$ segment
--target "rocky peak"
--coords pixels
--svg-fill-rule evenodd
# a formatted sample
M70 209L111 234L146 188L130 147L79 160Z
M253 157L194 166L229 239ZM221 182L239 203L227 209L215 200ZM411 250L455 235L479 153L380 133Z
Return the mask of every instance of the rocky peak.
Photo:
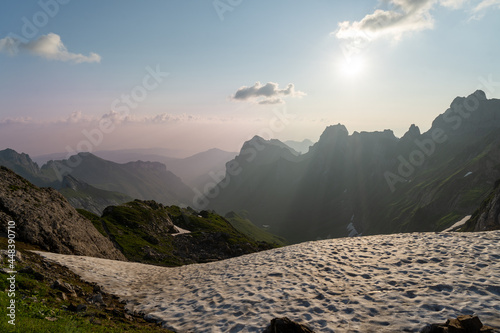
M325 141L330 142L339 138L344 137L348 137L349 133L347 129L344 125L340 124L328 126L321 135L319 141Z
M38 164L32 161L29 155L22 153L18 153L14 150L10 149L6 149L0 152L0 164L9 168L23 175L24 177L39 174L40 170Z
M419 127L414 124L412 124L409 129L404 135L401 139L404 140L412 140L419 137L421 134Z

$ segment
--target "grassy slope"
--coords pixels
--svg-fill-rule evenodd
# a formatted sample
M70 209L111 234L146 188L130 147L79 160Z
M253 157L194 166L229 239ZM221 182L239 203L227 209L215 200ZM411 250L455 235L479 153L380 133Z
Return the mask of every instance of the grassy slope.
M221 251L228 246L233 249L238 248L246 249L247 253L266 248L281 246L283 242L278 239L272 239L273 241L263 247L262 241L267 241L263 239L255 239L239 231L227 220L216 213L205 211L197 212L189 208L184 209L177 206L165 206L154 203L154 208L148 206L145 202L137 200L128 203L113 207L112 211L105 214L101 217L83 210L78 210L80 214L91 220L98 231L113 241L129 260L146 263L170 266L177 266L193 262L175 247L175 243L181 240L182 235L174 236L165 232L158 232L158 228L163 225L161 221L168 219L172 220L175 225L191 232L182 247L193 245L191 253L211 247L221 247Z
M100 332L104 333L111 332L170 332L154 324L148 323L140 316L132 316L126 313L124 306L118 299L101 291L105 305L94 304L87 300L94 294L94 285L83 281L66 268L54 263L47 263L39 256L26 250L35 248L17 241L16 249L21 252L23 261L17 264L16 270L19 271L29 266L34 272L19 272L16 276L16 312L15 327L7 323L7 306L10 300L6 291L8 289L7 280L8 274L0 271L0 332ZM76 297L68 295L68 300L63 300L61 292L50 287L53 283L57 279L69 283L77 290ZM71 305L79 305L84 303L88 309L79 312L71 311ZM0 238L0 249L7 249L7 238ZM0 267L7 267L5 260Z
M93 224L100 233L109 238L114 242L129 260L134 261L171 266L177 266L182 264L177 257L173 255L172 236L168 235L157 235L153 238L144 228L152 216L152 214L161 214L161 212L153 212L145 209L135 202L130 203L114 207L113 213L103 218L79 208L78 212L91 220ZM161 262L145 257L144 247L149 247L165 256Z
M225 217L237 230L249 237L256 240L278 245L279 246L283 246L287 244L286 240L283 238L272 234L265 230L258 227L254 224L248 219L243 217L233 212L229 212Z

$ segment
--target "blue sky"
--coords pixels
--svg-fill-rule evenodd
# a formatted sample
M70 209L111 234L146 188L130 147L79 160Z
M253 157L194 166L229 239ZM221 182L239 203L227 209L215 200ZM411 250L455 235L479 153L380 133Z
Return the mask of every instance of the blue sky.
M176 148L196 152L216 147L237 152L245 140L256 134L286 140L317 139L326 126L339 123L346 125L350 132L392 129L400 137L413 122L426 131L437 115L445 111L454 97L467 95L482 87L489 98L500 98L500 44L497 37L500 30L500 0L458 0L306 1L215 0L199 1L103 1L57 0L23 1L7 0L0 3L0 148L8 147L34 155L88 148L92 150L153 147ZM99 123L103 118L113 123L111 131L101 131ZM148 76L155 71L160 74L159 82ZM93 141L84 135L84 130L95 135Z

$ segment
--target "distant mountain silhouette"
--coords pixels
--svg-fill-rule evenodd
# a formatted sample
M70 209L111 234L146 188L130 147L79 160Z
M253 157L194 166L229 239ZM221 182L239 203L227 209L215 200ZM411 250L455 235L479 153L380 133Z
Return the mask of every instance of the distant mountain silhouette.
M0 165L8 168L29 181L38 186L49 186L53 185L57 186L57 180L51 175L47 175L43 173L37 163L33 162L29 155L24 153L19 153L12 149L6 149L1 151L0 152Z
M69 175L65 175L63 179L61 187L59 191L68 201L74 208L84 209L97 215L101 215L105 208L109 206L122 204L133 200L133 198L121 193L99 189L88 184Z
M102 159L90 153L80 153L77 155L73 156L67 160L53 161L49 161L42 169L49 169L59 176L68 174L97 188L104 190L122 193L134 198L145 200L154 200L166 204L176 204L189 203L193 196L192 190L180 180L181 179L166 169L164 164L157 162L148 162L138 161L121 164Z
M297 156L281 148L277 140L267 141L257 137L244 144L239 155L229 163L225 179L220 182L218 189L198 197L198 204L204 204L222 214L231 211L247 211L251 220L270 227L270 231L294 242L322 238L364 234L442 230L466 215L470 215L485 198L496 179L500 178L500 99L487 99L483 91L477 91L467 97L457 97L446 111L435 119L430 130L422 134L414 124L400 140L389 129L382 132L354 132L351 136L343 125L329 126L305 155Z
M99 151L93 154L101 158L118 163L125 163L138 160L159 162L165 164L168 171L172 172L177 176L181 178L184 183L192 188L203 188L206 184L214 181L220 174L225 174L225 164L236 156L237 152L229 152L214 148L190 156L181 158L174 157L164 154L175 153L175 150L144 149L136 150Z
M225 169L225 164L236 156L237 152L229 152L215 148L196 154L192 156L180 159L173 159L169 161L163 161L168 169L178 176L188 185L193 188L201 188L206 184L214 179L218 173L224 173Z
M189 205L192 201L194 194L190 188L182 182L180 178L167 170L164 164L157 162L148 162L138 161L121 164L105 160L89 153L80 153L64 160L49 161L40 168L31 159L28 154L20 154L11 149L0 151L0 164L9 168L38 186L51 187L59 190L76 208L83 208L98 214L102 213L102 209L110 205L116 205L129 201L133 198L148 200L154 200L166 204Z
M310 147L315 144L311 141L312 140L306 139L300 142L298 141L289 140L284 142L285 144L293 149L298 152L302 154L302 153L306 153L308 152Z

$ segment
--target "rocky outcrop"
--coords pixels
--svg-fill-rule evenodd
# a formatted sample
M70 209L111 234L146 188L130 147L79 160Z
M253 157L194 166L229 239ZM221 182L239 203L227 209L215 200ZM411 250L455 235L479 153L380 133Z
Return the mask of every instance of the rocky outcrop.
M52 180L47 177L41 171L37 163L34 162L30 157L30 156L24 153L18 153L14 150L10 149L7 149L0 151L0 166L4 166L14 171L14 172L38 186L46 186L53 185Z
M465 225L462 231L485 231L496 230L500 229L500 179L495 183L495 187L493 191L489 196L482 204L478 210L474 213L469 221Z
M262 333L314 333L314 331L303 325L290 320L286 317L278 318L272 319L271 323Z
M0 232L7 233L8 221L14 221L17 240L38 246L44 250L58 253L91 256L112 259L125 260L123 254L116 249L111 242L100 234L95 228L90 221L81 216L66 200L62 195L52 188L39 188L16 174L12 171L4 167L0 167L0 215L1 227Z
M445 323L439 324L432 324L425 327L421 332L424 333L444 333L448 332L465 333L492 333L497 331L493 328L488 326L483 325L478 316L464 315L463 316L459 316L455 319L448 319Z

